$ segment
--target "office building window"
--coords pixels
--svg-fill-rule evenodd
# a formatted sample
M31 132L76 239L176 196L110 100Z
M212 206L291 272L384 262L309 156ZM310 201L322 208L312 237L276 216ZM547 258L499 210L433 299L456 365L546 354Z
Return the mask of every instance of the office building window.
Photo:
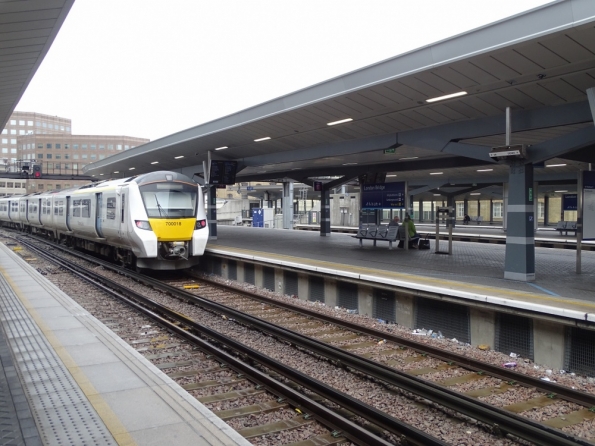
M47 128L47 123L45 122L43 122L42 125L43 128Z
M53 129L53 127L54 129L53 124L49 123L48 126L48 128Z
M64 146L65 149L69 149L69 144L65 144L65 148Z
M64 169L70 169L70 165L67 163L64 164Z
M15 148L11 148L11 154L15 154L17 153L17 149Z
M108 150L111 151L113 151L114 147L113 144L109 144L108 146Z
M87 159L88 158L87 154L82 154L82 159Z
M19 130L19 135L25 135L25 130L21 130L23 129Z
M11 135L16 135L17 133L16 129L11 129L10 132Z
M27 126L33 126L33 121L27 121Z
M38 190L44 190L44 184L38 184Z
M17 142L17 140L12 138L10 140L11 145L12 144L16 144Z
M38 144L37 147L39 149L43 149L43 144Z
M3 154L7 154L8 152L8 148L2 148L2 152Z
M78 163L73 163L72 165L72 169L75 170L79 169L78 168Z
M2 138L2 143L4 144L8 144L8 139L6 138Z
M52 159L52 154L46 154L46 159Z
M25 125L25 121L23 120L19 120L19 125L23 126Z
M41 122L37 121L36 122L36 126L39 127L41 126Z
M91 150L96 150L96 146L95 144L91 144L90 147Z
M128 150L129 149L129 145L125 145L124 148L124 150Z
M5 127L2 131L2 134L8 134L8 131Z
M98 157L94 154L91 154L90 157L90 159L94 160Z
M117 145L117 150L120 151L122 150L122 145L120 144Z
M64 159L69 159L69 154L65 154L64 157Z
M63 131L65 130L64 126L60 126L60 130Z
M16 120L10 120L10 124L12 125L16 125Z
M56 143L55 146L56 149L61 149L61 145L60 143Z
M105 145L99 145L99 150L105 150Z
M56 154L58 155L55 155L55 159L61 159L61 155L60 154Z
M83 150L87 150L88 146L87 148L87 144L82 144L81 149Z
M493 205L493 213L495 218L503 218L503 203L501 202L494 202Z
M540 219L544 219L545 209L544 203L542 202L538 202L538 218Z
M37 154L37 159L43 159L43 155L44 154L41 153Z
M101 160L105 159L105 155L99 155L99 159Z
M71 130L69 126L66 126L65 130L68 132L70 132L70 130Z
M78 154L74 154L73 157L73 159L78 160L79 159L79 155Z
M77 144L73 144L73 150L77 150L79 149L79 145Z
M47 149L52 149L52 145L51 143L47 143L46 146Z

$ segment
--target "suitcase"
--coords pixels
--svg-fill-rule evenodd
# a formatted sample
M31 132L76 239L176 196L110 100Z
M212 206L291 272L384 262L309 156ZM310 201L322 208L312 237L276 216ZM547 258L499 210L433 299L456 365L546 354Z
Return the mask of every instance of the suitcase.
M419 240L418 249L422 250L423 249L430 249L430 242L428 238L428 235L426 235L425 238Z

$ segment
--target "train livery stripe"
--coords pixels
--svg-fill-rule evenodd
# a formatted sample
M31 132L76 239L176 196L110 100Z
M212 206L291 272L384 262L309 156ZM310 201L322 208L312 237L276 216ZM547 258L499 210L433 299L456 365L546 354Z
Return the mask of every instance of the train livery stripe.
M196 222L196 218L190 218L188 219L149 219L151 227L157 237L158 241L184 241L191 240Z

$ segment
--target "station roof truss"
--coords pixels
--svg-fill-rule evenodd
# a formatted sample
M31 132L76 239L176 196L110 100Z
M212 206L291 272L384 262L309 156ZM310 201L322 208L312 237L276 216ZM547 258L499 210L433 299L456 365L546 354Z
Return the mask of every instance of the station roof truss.
M210 158L238 160L237 182L295 180L309 185L314 177L339 176L332 185L353 181L366 172L388 172L387 181L408 181L413 190L431 190L450 184L492 184L507 180L508 168L488 157L491 147L505 145L506 122L505 109L511 107L511 143L527 145L527 161L536 165L535 179L541 183L575 180L579 171L595 160L594 98L590 104L586 90L595 87L595 2L588 0L566 0L552 3L346 74L230 115L159 139L87 166L85 173L96 176L119 177L161 169L180 171L190 176L203 173L203 163ZM450 99L428 102L433 98L460 92L467 93ZM335 125L327 124L345 119L351 120Z
M0 1L0 128L4 128L8 120L47 53L73 4L75 0L22 0L18 1Z

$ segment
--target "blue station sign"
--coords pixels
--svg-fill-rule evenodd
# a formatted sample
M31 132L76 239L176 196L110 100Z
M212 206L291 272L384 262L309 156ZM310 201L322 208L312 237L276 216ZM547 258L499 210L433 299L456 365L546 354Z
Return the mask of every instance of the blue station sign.
M564 194L563 197L563 211L577 211L577 194Z
M405 209L405 182L392 182L394 183L374 184L362 184L362 209Z

